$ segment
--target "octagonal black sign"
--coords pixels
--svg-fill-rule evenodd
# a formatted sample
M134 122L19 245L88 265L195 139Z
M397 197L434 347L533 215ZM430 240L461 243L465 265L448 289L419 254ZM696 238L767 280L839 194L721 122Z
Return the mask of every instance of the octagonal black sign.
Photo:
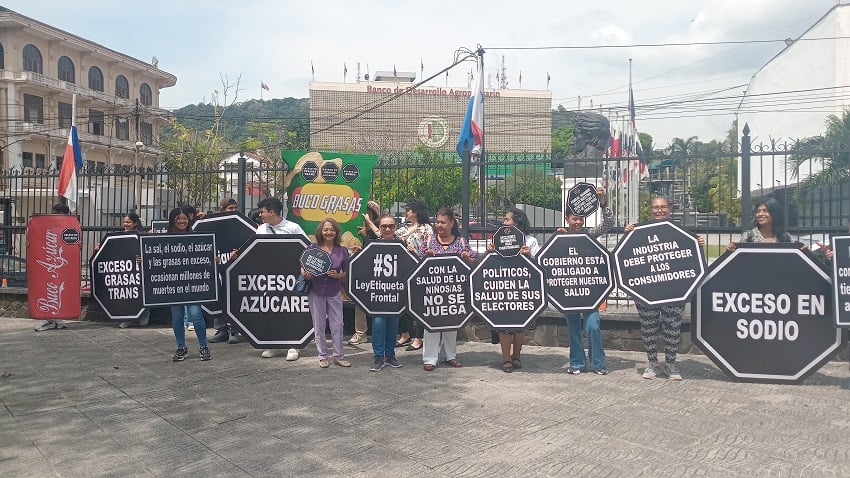
M470 307L468 282L470 269L459 255L427 256L418 266L408 280L408 312L416 318L430 331L449 331L461 329L473 314Z
M546 299L543 272L534 261L524 254L511 257L504 257L497 254L488 254L477 265L470 275L471 307L494 328L524 328L531 320L542 312L546 305Z
M658 221L635 226L634 230L623 237L616 247L614 253L614 262L620 288L632 295L634 299L646 305L676 304L686 302L698 285L705 273L705 263L704 254L695 236L670 221Z
M832 273L834 318L834 324L838 327L850 327L850 236L842 235L833 235L831 238L831 246L834 253L832 264Z
M572 234L558 234L551 237L536 256L536 261L544 273L546 293L550 302L563 312L596 310L614 288L614 277L611 256L608 250L588 234L574 233Z
M592 215L599 207L599 198L596 192L596 186L589 183L580 182L568 190L566 205L566 211L574 215L585 217Z
M313 326L309 308L308 297L295 294L293 289L300 270L299 257L309 244L305 236L299 235L255 235L240 251L237 257L229 264L225 273L225 287L227 294L225 313L242 331L251 344L259 348L285 348L305 346L313 337Z
M103 239L99 248L91 260L92 280L92 294L111 320L131 320L140 318L145 311L142 300L140 268L136 260L141 252L138 233L118 233L108 235Z
M238 249L249 239L255 235L257 225L239 211L222 213L208 216L195 222L192 227L193 231L214 234L216 239L217 256L219 260L219 285L223 287L223 273L233 250ZM213 317L222 314L222 305L226 292L222 289L219 295L220 301L201 304L203 311Z
M694 341L723 371L735 380L784 383L799 382L827 362L842 344L840 329L836 329L832 321L831 284L828 274L819 266L809 252L800 250L798 244L781 244L746 243L738 245L735 251L726 253L714 262L697 292L693 309L692 336Z
M493 236L493 243L495 252L500 255L507 257L519 255L521 249L525 243L525 236L519 229L513 226L500 226Z
M399 315L407 308L408 301L407 292L407 282L418 264L416 258L408 252L406 244L399 241L372 241L350 259L347 279L348 295L364 310L371 315Z
M327 274L330 271L332 263L330 255L324 250L319 247L310 247L302 253L299 259L299 262L302 268L314 276L319 276Z

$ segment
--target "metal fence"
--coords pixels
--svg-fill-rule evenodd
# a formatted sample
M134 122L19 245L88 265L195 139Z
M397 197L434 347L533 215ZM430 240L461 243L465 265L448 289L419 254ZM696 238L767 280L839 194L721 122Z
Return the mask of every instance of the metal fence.
M813 161L793 171L789 166L800 152L794 144L774 145L743 149L718 146L650 156L642 174L636 158L605 159L586 156L555 161L546 153L488 153L486 160L471 167L469 234L479 240L499 222L507 207L523 205L532 220L534 232L542 243L563 222L562 195L575 182L588 182L606 187L615 213L616 227L603 240L612 248L627 223L648 219L648 199L655 193L670 197L674 219L707 239L709 257L716 257L730 241L736 240L751 221L751 213L745 205L762 196L774 197L782 204L784 218L792 235L811 247L833 233L847 231L846 217L850 211L850 187L845 180L798 198L799 179L812 176L830 165L829 161ZM158 167L137 171L125 166L84 168L78 176L79 194L78 213L83 232L83 259L88 258L94 245L108 232L121 230L122 217L128 212L137 211L145 223L166 219L170 208L190 204L204 211L217 211L220 199L233 196L246 213L265 196L283 197L286 166L271 166L245 161L219 169L178 171ZM442 206L460 207L462 178L461 167L453 153L382 153L373 174L372 196L386 211L401 216L404 202L413 196L425 201L432 213ZM1 253L24 256L26 222L32 214L48 212L59 199L56 193L58 170L26 169L0 172ZM748 189L744 177L738 165L751 164ZM815 156L831 158L840 153L826 148Z

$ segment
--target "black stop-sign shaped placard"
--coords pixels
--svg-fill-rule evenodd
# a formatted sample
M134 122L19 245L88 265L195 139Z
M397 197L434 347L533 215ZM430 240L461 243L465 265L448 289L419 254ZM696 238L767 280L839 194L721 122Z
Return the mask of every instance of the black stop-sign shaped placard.
M306 271L315 276L327 274L331 268L331 257L326 251L318 247L310 247L302 253L299 260L301 265Z
M408 312L420 321L430 331L449 331L461 329L473 314L470 306L468 285L470 269L459 255L427 256L418 266L408 280Z
M135 233L119 233L107 235L102 241L100 247L91 260L92 276L92 294L111 320L127 320L138 319L145 311L142 300L140 269L136 259L140 254L140 247L139 236Z
M828 274L820 267L808 251L800 250L800 244L742 243L732 252L727 252L713 263L695 296L692 325L693 340L723 371L736 380L775 383L797 383L826 363L842 344L840 329L835 328L832 317L831 286Z
M367 313L373 315L399 315L407 308L407 281L418 264L416 258L408 252L406 245L400 241L372 241L350 259L347 277L348 294Z
M523 233L517 228L513 226L500 226L493 236L493 243L495 252L504 257L509 257L518 255L522 247L525 243L525 238Z
M244 247L228 266L225 275L225 287L227 294L225 313L241 330L252 346L260 348L278 348L303 347L313 338L313 327L308 298L294 293L293 289L300 271L300 265L298 259L309 243L303 235L255 235Z
M833 302L835 322L836 327L850 327L850 236L845 236L835 235L831 237L831 246L834 253L832 264L832 277L834 302Z
M705 258L697 238L674 223L665 220L638 225L619 242L614 251L615 265L620 288L632 295L634 299L646 305L678 304L687 301L705 274Z
M527 255L523 254L511 257L503 257L497 254L488 254L475 268L470 275L471 307L492 326L498 328L522 328L545 309L546 299L543 272Z
M233 250L239 248L249 239L255 235L256 225L240 212L234 211L211 215L196 221L192 227L194 232L211 233L215 235L218 261L220 266L219 271L219 283L223 284L223 273ZM222 314L222 304L225 293L221 290L219 302L201 304L202 309L209 315L214 316Z
M567 212L574 215L585 217L589 216L595 212L599 207L599 198L596 192L596 186L589 183L580 182L568 190L566 205Z
M546 292L550 302L554 304L563 312L594 310L602 303L614 287L614 277L611 256L608 250L587 234L575 233L571 234L558 234L552 237L537 254L536 261L543 271L546 284Z

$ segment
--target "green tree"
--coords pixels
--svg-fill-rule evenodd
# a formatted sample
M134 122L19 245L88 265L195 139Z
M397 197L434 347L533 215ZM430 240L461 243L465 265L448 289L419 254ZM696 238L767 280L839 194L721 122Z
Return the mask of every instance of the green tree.
M792 152L786 165L794 178L800 178L802 173L813 171L810 175L801 180L792 197L793 201L798 204L804 203L814 191L827 189L838 186L850 176L850 108L841 117L834 115L829 115L825 122L826 130L824 134L805 138L797 142L792 148Z
M642 150L646 159L649 160L654 157L654 148L653 139L651 135L646 133L638 133L638 138Z
M559 128L552 133L552 161L563 161L572 154L573 125L571 124Z
M512 174L508 175L505 180L505 196L510 204L525 204L557 210L562 210L562 183L561 179L535 167L529 166L515 169Z
M223 149L222 138L212 130L200 131L187 127L174 118L161 138L160 148L163 152L163 160L161 164L165 185L176 194L177 205L201 205L216 201L224 181L216 174L191 174L195 172L218 171Z
M403 202L412 197L416 197L424 202L432 214L442 207L448 206L453 207L461 204L462 172L461 165L456 162L457 156L430 150L424 146L418 146L413 154L390 167L377 166L373 171L372 198L376 200L385 208L396 202ZM473 179L470 183L470 201L474 204L478 195L478 184Z

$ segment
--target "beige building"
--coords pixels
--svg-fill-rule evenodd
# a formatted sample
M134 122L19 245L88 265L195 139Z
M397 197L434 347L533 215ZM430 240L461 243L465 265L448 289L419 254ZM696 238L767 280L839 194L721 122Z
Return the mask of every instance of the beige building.
M442 87L425 85L388 102L395 95L411 86L410 78L388 76L382 81L362 81L354 83L310 82L310 112L311 148L322 150L339 150L361 152L410 151L420 144L438 151L454 152L472 88ZM551 118L552 96L550 91L498 89L486 89L484 107L485 121L485 149L491 152L549 152L551 148Z
M168 121L168 112L159 109L160 89L176 85L176 76L159 69L155 57L150 64L4 8L0 7L0 125L1 170L37 175L39 171L59 167L72 123L72 95L77 94L76 121L83 155L88 169L96 172L111 168L131 167L137 163L142 167L153 166L161 152L157 147L160 127ZM14 197L18 210L14 213L18 220L56 200L55 183L47 184L34 178L28 181L3 181L1 195ZM118 194L123 200L111 200L109 206L95 198L103 195L105 186L92 182L81 186L80 201L81 215L87 207L101 212L109 209L132 210L135 194ZM133 186L113 183L109 185L114 190L125 190Z

